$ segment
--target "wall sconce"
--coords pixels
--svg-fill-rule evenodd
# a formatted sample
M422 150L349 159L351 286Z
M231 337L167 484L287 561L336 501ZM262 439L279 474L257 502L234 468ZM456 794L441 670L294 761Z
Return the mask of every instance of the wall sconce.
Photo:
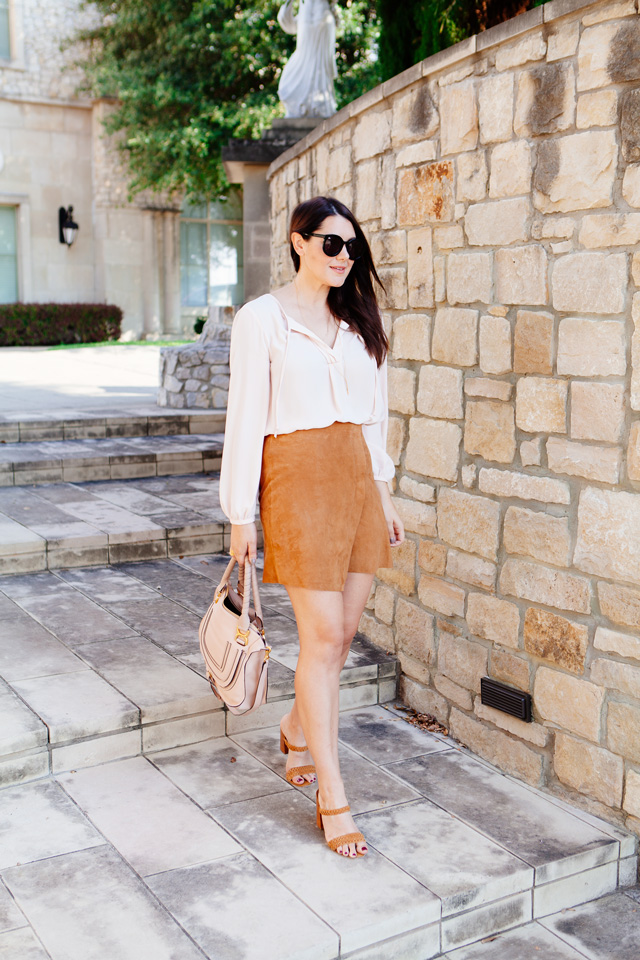
M67 210L63 207L59 207L59 242L66 244L69 248L73 243L79 229L79 225L73 221L73 206L70 205Z

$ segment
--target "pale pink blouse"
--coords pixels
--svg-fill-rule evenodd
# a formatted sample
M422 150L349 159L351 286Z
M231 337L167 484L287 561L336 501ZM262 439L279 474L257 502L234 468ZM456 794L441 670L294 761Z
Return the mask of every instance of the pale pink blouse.
M395 466L386 451L388 412L386 360L380 368L366 350L362 338L341 321L334 345L330 347L309 329L284 313L277 299L268 293L242 306L235 317L232 330L230 354L231 375L220 483L220 501L223 510L233 525L254 522L260 480L264 437L308 429L327 427L336 421L362 424L364 437L371 455L374 479L388 481L394 477Z

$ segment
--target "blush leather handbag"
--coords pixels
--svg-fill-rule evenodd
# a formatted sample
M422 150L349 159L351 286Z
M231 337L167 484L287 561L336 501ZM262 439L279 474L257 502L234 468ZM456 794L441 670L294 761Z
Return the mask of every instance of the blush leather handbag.
M237 558L232 557L214 594L214 599L199 626L200 647L204 658L208 678L214 694L226 704L231 713L239 715L247 714L266 702L268 664L271 648L266 644L255 564L246 559L244 568L239 567L237 591L232 588L229 581ZM252 588L255 610L251 606Z

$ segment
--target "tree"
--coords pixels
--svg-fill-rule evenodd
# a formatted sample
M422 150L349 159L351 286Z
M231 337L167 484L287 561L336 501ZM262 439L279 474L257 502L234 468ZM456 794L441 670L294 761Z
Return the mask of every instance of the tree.
M106 133L119 135L118 141L131 173L130 194L146 189L165 192L184 191L191 196L217 196L227 187L221 160L221 149L231 137L254 138L282 112L277 96L277 83L282 67L294 49L295 40L282 31L275 20L281 0L254 0L245 4L227 0L87 0L85 5L97 11L96 25L78 33L79 61L85 76L84 90L94 96L114 98L114 107L106 122ZM336 87L340 106L379 82L374 50L377 36L376 0L341 0L345 30L339 41L338 62L340 78Z

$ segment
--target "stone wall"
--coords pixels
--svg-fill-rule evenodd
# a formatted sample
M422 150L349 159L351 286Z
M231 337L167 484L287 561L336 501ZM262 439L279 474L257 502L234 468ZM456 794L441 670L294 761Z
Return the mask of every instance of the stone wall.
M387 292L383 310L391 342L389 450L397 466L395 501L409 532L392 569L381 570L361 625L366 634L402 659L402 693L411 706L434 715L475 752L531 784L542 785L640 832L640 291L640 98L640 21L635 0L592 3L556 0L439 54L370 92L324 124L271 165L274 286L291 278L286 232L289 213L300 199L331 193L353 207L369 237ZM480 679L485 674L533 694L534 722L527 724L480 704Z

